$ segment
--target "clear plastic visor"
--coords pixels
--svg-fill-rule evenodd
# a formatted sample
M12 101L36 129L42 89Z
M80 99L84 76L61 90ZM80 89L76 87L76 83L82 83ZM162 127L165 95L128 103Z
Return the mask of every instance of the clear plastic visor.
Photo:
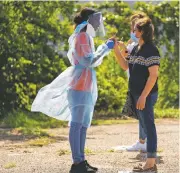
M88 24L89 22L93 27L95 31L96 35L96 36L100 36L101 37L105 36L105 30L103 20L102 13L100 12L96 12L98 13L95 13L89 16Z

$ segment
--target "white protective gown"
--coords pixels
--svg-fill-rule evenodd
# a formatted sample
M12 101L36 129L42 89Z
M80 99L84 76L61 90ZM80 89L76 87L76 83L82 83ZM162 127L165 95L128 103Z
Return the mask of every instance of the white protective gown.
M41 112L47 115L60 120L71 121L81 123L86 127L90 126L93 114L95 104L98 96L96 74L94 68L98 66L102 63L103 59L110 51L106 44L103 44L98 47L96 52L94 46L93 38L85 32L74 32L70 37L68 41L69 43L69 50L67 54L69 60L72 65L63 72L49 84L40 89L31 107L31 111L36 112Z

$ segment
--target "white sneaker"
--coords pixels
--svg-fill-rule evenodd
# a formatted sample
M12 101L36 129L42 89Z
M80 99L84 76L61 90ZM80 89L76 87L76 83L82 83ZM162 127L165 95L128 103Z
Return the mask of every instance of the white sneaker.
M147 151L146 147L147 149L147 143L146 142L143 144L141 144L138 140L136 143L131 146L126 147L126 150L129 151L145 151L143 152Z
M117 147L113 147L111 148L115 151L126 151L126 147L128 146L115 146Z

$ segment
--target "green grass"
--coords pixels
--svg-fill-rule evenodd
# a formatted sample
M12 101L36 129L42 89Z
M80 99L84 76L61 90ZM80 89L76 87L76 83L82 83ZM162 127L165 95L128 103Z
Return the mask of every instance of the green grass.
M87 148L85 148L85 154L88 155L94 155L95 154L91 149Z
M115 152L115 150L114 149L110 149L110 150L107 151L111 153Z
M4 166L5 169L10 169L16 167L16 164L13 162L9 163L8 163L5 165Z
M6 117L3 119L0 125L6 127L12 128L17 131L18 134L21 134L30 137L51 137L51 133L50 135L46 130L43 129L56 128L67 127L68 123L64 121L57 120L46 115L39 113L26 112L24 111L19 110L15 111L14 111L7 113ZM125 119L119 116L121 115L117 113L118 115L109 116L111 117L103 115L97 117L99 118L92 121L92 125L105 125L118 124L133 123L138 121L134 119ZM179 109L174 109L170 108L172 109L155 109L155 117L158 118L179 118Z
M39 147L45 146L55 142L57 141L54 139L49 138L45 137L40 137L42 138L35 139L28 141L28 143L30 146L34 146Z
M21 111L12 111L14 112L9 112L6 117L2 120L1 125L2 126L10 128L13 128L19 132L17 133L19 133L26 136L35 137L47 137L51 136L49 133L42 129L44 129L65 127L67 127L67 122L60 121L42 114L40 113L36 113Z
M27 127L32 128L30 127L44 128L42 129L49 128L65 127L67 126L67 122L65 122L52 118L40 113L37 113L27 112L19 110L20 111L13 111L8 113L6 117L1 121L3 121L2 124L3 124L7 127L14 128L23 127Z
M162 148L158 148L157 151L158 153L162 153L163 151L163 149Z
M29 136L36 137L51 137L52 135L45 131L46 130L41 129L38 127L33 127L35 128L29 127L31 128L24 127L21 127L13 129L16 130L18 134L24 134L22 135L27 136L31 137Z
M111 119L107 120L101 119L97 119L99 120L94 120L92 121L92 125L108 125L117 124L121 124L132 123L137 122L137 120L131 119L124 120L120 119Z
M68 150L61 149L57 151L57 152L59 156L66 155L72 153Z

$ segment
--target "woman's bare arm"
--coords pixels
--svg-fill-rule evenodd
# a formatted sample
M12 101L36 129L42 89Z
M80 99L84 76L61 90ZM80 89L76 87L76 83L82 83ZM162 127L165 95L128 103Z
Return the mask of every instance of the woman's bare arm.
M115 43L114 50L116 59L121 68L126 71L128 68L128 63L125 58L127 55L128 57L128 53L125 53L125 52L122 54L118 46L117 40Z

